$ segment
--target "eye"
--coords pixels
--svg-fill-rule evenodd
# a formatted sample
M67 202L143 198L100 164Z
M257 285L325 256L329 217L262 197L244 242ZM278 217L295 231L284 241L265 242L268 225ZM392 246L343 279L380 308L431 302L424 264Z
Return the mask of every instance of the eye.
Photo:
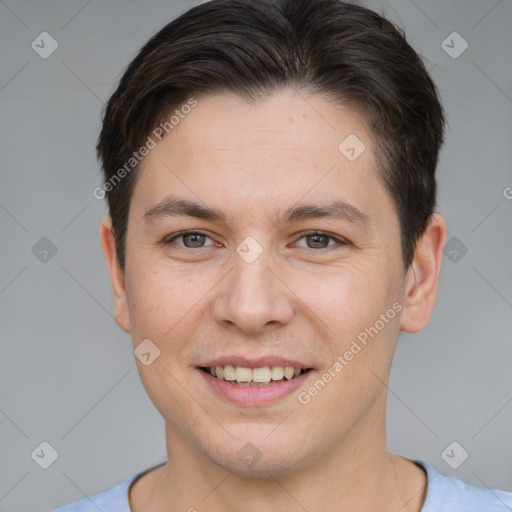
M178 247L196 249L207 247L215 246L216 244L207 234L201 231L184 231L170 235L163 240L163 245L169 245L181 239L183 243L177 243ZM300 240L306 240L306 245L302 245L298 244L298 246L310 249L324 249L331 247L337 243L343 245L348 245L348 242L342 239L326 233L317 231L308 231L301 234ZM212 242L207 244L207 239Z
M177 233L165 238L162 242L167 245L172 243L179 239L183 239L183 244L176 244L181 247L190 248L200 248L215 245L214 242L205 246L205 240L210 238L204 232L198 231L186 231Z
M311 231L303 233L299 240L303 239L307 240L306 244L306 248L315 249L324 249L331 246L336 244L329 245L329 241L333 241L339 244L344 245L348 245L348 243L342 239L334 236L327 233L316 231Z

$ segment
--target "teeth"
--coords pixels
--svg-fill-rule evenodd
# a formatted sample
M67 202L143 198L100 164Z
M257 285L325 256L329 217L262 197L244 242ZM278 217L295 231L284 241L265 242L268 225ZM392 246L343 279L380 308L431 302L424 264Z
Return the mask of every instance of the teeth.
M252 379L252 369L248 368L242 367L237 366L235 369L235 376L236 380L238 383L243 382L250 382Z
M294 368L292 367L288 367L287 365L284 370L284 377L289 380L290 379L292 379L294 375Z
M234 381L236 379L235 374L235 367L234 367L230 365L226 365L225 367L224 365L224 374L223 376L224 380L230 381Z
M271 371L269 367L263 367L261 368L256 368L252 370L252 380L253 382L262 383L266 383L270 382L271 378Z
M227 365L223 366L210 367L209 370L212 376L241 385L266 385L274 382L278 382L284 379L289 380L298 376L304 371L300 368L277 366L268 367L252 368L237 366Z
M273 366L271 370L272 379L275 380L282 380L284 376L284 368L281 366Z

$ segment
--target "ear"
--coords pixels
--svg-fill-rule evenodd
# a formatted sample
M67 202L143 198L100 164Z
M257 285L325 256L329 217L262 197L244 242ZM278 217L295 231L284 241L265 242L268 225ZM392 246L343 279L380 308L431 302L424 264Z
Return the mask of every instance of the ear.
M128 305L126 296L125 277L124 272L118 260L114 234L112 226L112 218L108 216L103 219L100 228L100 239L111 281L114 298L114 317L117 324L124 331L129 333L131 329Z
M436 299L444 245L447 231L446 223L440 215L432 214L425 233L418 241L413 262L407 271L406 278L406 296L404 300L404 309L400 321L400 329L406 332L412 333L420 331L427 325L432 313Z

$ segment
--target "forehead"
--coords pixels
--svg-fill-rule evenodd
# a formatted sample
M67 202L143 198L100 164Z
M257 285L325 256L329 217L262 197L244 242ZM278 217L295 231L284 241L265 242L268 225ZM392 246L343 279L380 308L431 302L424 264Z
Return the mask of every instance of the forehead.
M369 142L367 127L362 116L356 109L345 107L322 96L312 96L286 89L250 103L233 94L225 93L202 96L197 99L197 106L173 130L171 135L180 146L176 152L189 158L199 155L204 158L207 151L224 151L235 152L240 149L246 152L252 146L256 152L263 145L267 151L276 146L282 150L286 146L290 146L289 158L294 149L298 158L306 151L333 153L332 149L336 150L346 135L353 134Z
M251 104L232 94L227 93L197 97L197 105L179 120L170 133L151 150L142 163L142 174L134 194L134 201L153 207L164 200L169 193L203 203L224 212L249 213L264 210L267 217L279 217L294 204L325 204L337 199L352 204L370 217L379 217L379 208L393 206L378 176L370 134L363 118L358 111L337 104L322 96L306 96L291 90L284 90Z

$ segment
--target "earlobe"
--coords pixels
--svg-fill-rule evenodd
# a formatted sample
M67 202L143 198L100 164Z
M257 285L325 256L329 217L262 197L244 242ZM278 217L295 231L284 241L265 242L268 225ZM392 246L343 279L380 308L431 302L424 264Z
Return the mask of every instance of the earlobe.
M438 214L432 214L428 226L424 234L418 241L413 262L407 271L404 308L400 321L400 329L406 332L414 333L420 331L428 324L435 304L442 260L442 251L446 238L446 224L443 218Z
M127 299L126 295L125 274L118 260L114 234L112 226L112 218L108 216L103 219L100 228L100 239L107 267L109 272L114 298L114 317L117 324L122 330L129 333L131 329Z

